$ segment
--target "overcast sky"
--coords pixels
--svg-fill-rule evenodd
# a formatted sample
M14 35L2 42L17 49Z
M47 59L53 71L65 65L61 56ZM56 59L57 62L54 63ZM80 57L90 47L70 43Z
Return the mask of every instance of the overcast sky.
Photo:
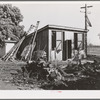
M40 23L39 28L40 28L48 24L50 24L66 26L79 28L83 28L84 30L85 24L84 13L79 12L82 11L84 12L84 9L80 9L80 7L84 6L85 4L90 5L94 6L93 7L88 9L88 12L91 12L91 14L88 14L88 16L91 22L92 26L93 27L88 27L89 30L88 35L88 43L91 43L96 45L100 45L100 40L98 35L100 32L100 2L81 2L83 1L75 2L71 2L65 1L67 2L26 2L15 2L17 3L10 2L13 6L17 6L21 11L21 12L24 17L23 22L21 24L25 26L25 28L26 32L29 28L31 24L36 24L36 21L40 21Z

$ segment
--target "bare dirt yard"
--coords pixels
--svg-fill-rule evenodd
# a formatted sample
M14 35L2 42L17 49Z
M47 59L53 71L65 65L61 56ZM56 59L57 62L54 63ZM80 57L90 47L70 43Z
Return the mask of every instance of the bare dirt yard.
M30 85L29 83L25 82L23 77L22 76L21 67L25 65L25 63L23 62L18 61L12 62L9 61L5 62L0 60L0 90L32 90L30 89L39 90L37 89L41 90L40 89L39 87L36 83ZM33 81L35 82L35 80Z
M48 83L44 80L37 80L37 78L33 76L32 78L28 78L26 74L26 77L23 77L23 75L21 67L22 67L27 64L25 62L17 61L11 62L9 61L5 62L1 60L0 61L0 90L44 90L42 89L49 90L100 90L100 72L97 73L99 74L95 74L95 72L91 73L87 73L87 72L91 72L87 70L88 68L86 69L86 73L82 74L80 74L80 72L75 72L74 75L72 71L73 77L72 77L70 78L69 76L70 81L68 81L68 76L67 79L66 84L68 85L63 84L63 86L58 83L57 83L55 87L54 84ZM94 56L88 56L87 60L96 60L100 65L100 57ZM79 78L79 80L76 79ZM71 70L73 71L72 68ZM71 79L71 78L72 78L72 82ZM90 68L88 69L90 70ZM85 71L82 72L83 73ZM85 75L85 79L84 77Z

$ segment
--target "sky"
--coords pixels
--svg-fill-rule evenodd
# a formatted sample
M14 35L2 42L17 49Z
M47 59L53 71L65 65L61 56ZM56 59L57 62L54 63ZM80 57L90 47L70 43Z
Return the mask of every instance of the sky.
M92 26L93 27L88 27L89 31L87 35L88 40L88 44L91 43L95 45L100 45L100 39L98 35L100 32L100 4L99 0L98 2L88 1L89 2L76 1L78 2L73 1L69 2L70 1L54 2L37 2L35 1L31 2L27 2L23 1L25 2L6 2L4 3L9 3L17 7L21 10L21 14L24 16L23 20L24 21L20 24L25 26L25 30L26 32L29 28L31 24L36 25L36 22L39 21L40 21L39 28L41 28L48 24L58 25L71 27L82 28L84 29L85 28L85 24L84 9L80 9L80 7L85 6L85 4L90 5L88 6L92 5L94 7L89 8L88 11L89 12L88 16L91 22Z

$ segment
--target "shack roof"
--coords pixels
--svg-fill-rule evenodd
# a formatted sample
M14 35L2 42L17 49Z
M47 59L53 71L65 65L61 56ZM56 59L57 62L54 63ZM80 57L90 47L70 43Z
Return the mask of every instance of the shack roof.
M53 30L54 29L55 30L68 31L79 33L85 33L89 31L81 28L70 27L57 25L49 25L49 24L39 29L38 30L37 32L39 33L47 29L52 29ZM33 34L32 33L28 35L26 36L29 37Z
M37 31L40 32L46 29L54 29L58 30L67 31L80 32L85 33L89 31L81 28L70 27L57 25L47 25L42 28Z

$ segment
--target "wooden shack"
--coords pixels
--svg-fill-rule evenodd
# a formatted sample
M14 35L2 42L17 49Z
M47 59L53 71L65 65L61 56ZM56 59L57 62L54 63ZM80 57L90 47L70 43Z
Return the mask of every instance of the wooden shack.
M68 27L64 26L54 25L46 25L46 26L38 30L36 40L36 45L35 50L43 50L47 53L47 57L48 61L57 60L66 60L72 58L72 56L73 50L77 50L80 44L81 44L83 50L84 48L84 39L83 34L86 33L86 30L79 28ZM19 47L19 51L17 55L18 58L21 58L21 56L20 56L22 52L26 45L28 45L31 37L32 37L32 34L30 34L30 36L29 34L23 42L20 48Z

